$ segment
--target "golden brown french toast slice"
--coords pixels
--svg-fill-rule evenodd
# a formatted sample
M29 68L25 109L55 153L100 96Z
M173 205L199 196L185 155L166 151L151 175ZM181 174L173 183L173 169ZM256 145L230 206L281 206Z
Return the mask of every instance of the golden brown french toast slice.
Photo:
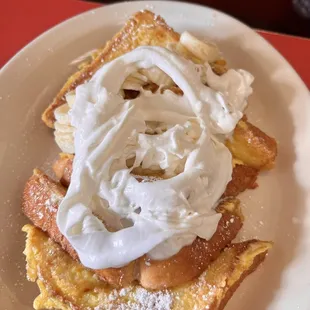
M27 262L27 274L30 281L37 282L40 289L40 295L34 300L34 309L41 309L79 310L94 309L153 309L178 310L207 309L218 310L223 309L234 292L248 274L254 271L264 259L267 252L273 245L269 242L253 240L228 246L200 277L184 285L170 289L159 291L149 291L138 285L132 285L126 288L114 289L99 280L93 271L85 268L78 262L74 260L56 243L38 228L31 225L27 225L22 228L27 234L25 253Z
M250 167L261 170L268 169L268 170L273 168L275 163L275 159L277 155L277 143L275 139L269 136L257 127L248 122L246 117L243 117L238 123L234 131L232 138L226 141L226 145L232 154L234 158L241 160L244 164Z
M96 51L96 55L90 63L84 66L77 72L70 77L55 98L42 115L42 118L46 125L53 128L55 120L54 114L54 110L58 107L66 103L65 96L69 91L73 90L79 85L90 79L93 74L104 64L134 49L139 46L147 45L160 46L166 47L170 44L179 42L180 35L167 25L163 19L148 11L140 11L131 17L122 29L106 44L104 48ZM235 158L241 160L244 165L257 169L269 169L273 167L277 151L277 146L276 141L258 128L251 124L244 118L238 124L234 132L233 138L227 142L227 146ZM215 68L225 68L225 60L221 59Z
M175 43L179 41L179 34L169 27L161 17L149 11L145 10L137 13L130 18L120 32L119 32L109 41L108 41L103 49L98 50L97 55L93 61L88 65L83 66L80 71L77 72L70 77L52 102L44 112L42 116L42 119L47 126L53 128L55 120L54 113L55 109L65 103L65 95L70 91L75 89L79 85L90 79L93 74L104 64L140 46L160 46L165 47L170 43Z
M207 240L198 238L190 245L183 247L177 254L166 260L154 261L142 257L121 268L111 268L94 271L100 279L113 286L126 286L137 280L144 287L150 289L160 289L179 285L187 282L199 276L220 253L220 251L234 239L241 228L244 219L237 199L228 199L221 202L217 208L217 212L222 213L217 229L211 239ZM47 233L51 239L58 243L73 259L78 261L77 254L65 237L61 233L58 228L56 221L57 210L60 203L65 194L65 188L61 185L51 179L39 170L35 170L33 175L26 184L24 191L22 209L24 213L36 227L38 227Z

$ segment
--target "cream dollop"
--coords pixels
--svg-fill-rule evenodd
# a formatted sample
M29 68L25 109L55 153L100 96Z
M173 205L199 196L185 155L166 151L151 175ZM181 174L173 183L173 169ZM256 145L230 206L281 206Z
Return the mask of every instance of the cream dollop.
M82 263L87 267L97 269L122 266L147 253L152 259L164 259L175 254L184 246L192 243L197 236L209 240L214 233L221 215L215 212L215 207L231 178L232 170L232 156L222 142L226 135L230 134L243 114L253 77L248 72L231 70L219 77L214 74L208 64L202 68L162 47L141 47L104 65L88 83L78 86L76 90L76 98L70 116L70 123L76 128L74 136L75 155L71 182L66 195L59 207L57 215L57 224L62 234L66 237L77 252ZM185 95L179 96L170 91L166 91L162 94L142 91L138 98L125 101L119 93L126 78L137 70L157 67L167 74L182 90ZM150 182L138 182L131 173L134 168L140 167L155 170L164 169L166 178ZM157 135L149 135L147 123L158 122L166 125L164 131ZM209 87L202 84L202 73ZM129 158L134 165L127 167Z

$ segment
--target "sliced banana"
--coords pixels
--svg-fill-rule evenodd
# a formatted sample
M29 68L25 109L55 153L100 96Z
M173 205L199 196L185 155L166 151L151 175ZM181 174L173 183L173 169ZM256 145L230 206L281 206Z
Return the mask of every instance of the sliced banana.
M166 131L167 131L167 124L163 122L153 121L145 121L146 126L146 130L145 133L148 134L153 135L157 134L161 134Z
M173 85L174 85L174 83L172 79L158 67L151 67L153 68L145 69L140 69L140 71L147 79L149 81L159 86L165 86L169 87Z
M181 56L192 61L197 64L202 64L206 62L213 63L222 58L219 50L217 46L211 43L203 42L188 32L183 32L178 43L169 44L167 48ZM75 128L71 126L68 112L73 106L76 98L75 91L72 91L66 94L66 104L63 105L55 109L54 113L56 120L54 133L56 142L63 152L73 154L74 152L74 134ZM159 86L159 89L163 88L171 88L175 87L175 84L169 76L156 66L148 69L142 69L132 74L126 79L121 88L121 91L126 90L134 90L141 91L142 87L148 84L153 83ZM152 134L158 134L167 130L167 125L155 122L147 125L147 133ZM75 63L85 60L85 58L92 56L94 51L91 51L79 59L77 59ZM188 135L195 139L191 130L191 126L190 125ZM202 80L204 76L204 72L201 72ZM196 124L190 124L193 126Z
M134 72L136 73L131 74L124 82L121 88L127 90L135 90L140 91L142 87L148 83L148 81L147 77L142 74L138 72Z
M190 60L197 64L200 64L204 62L202 60L198 58L192 53L183 45L179 42L176 43L168 43L167 48L168 49L173 52L185 58L186 59Z
M66 124L62 124L57 121L54 123L55 131L56 131L64 133L74 133L75 129L73 126Z
M153 68L144 69L140 69L139 71L132 74L126 79L122 86L122 89L129 90L135 90L140 91L142 87L148 84L149 83L153 83L159 86L165 86L169 87L174 85L174 83L172 79L165 73L160 69L157 67L151 67Z
M62 152L67 153L74 154L74 137L73 133L69 133L61 132L56 130L54 133L55 137L55 141L62 151Z
M221 59L221 55L219 50L217 46L212 43L203 42L188 32L186 31L181 34L180 40L181 44L193 54L200 59L205 62L213 62L219 59Z
M70 91L72 92L69 92L65 95L66 101L70 108L72 108L75 101L76 95L75 96L75 91Z
M70 121L69 118L68 113L70 109L69 105L67 104L68 103L64 104L55 109L54 114L54 115L56 119L60 124L69 125L70 125Z

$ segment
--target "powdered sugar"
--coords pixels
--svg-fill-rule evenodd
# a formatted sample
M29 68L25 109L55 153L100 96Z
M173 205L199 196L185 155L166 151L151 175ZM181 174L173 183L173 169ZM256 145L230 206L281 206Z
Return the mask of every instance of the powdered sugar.
M103 309L112 310L170 310L172 305L172 295L167 290L163 291L152 292L140 287L134 290L130 287L128 288L124 288L120 290L114 290L108 295L108 300L113 303L109 305L107 309L106 307ZM124 302L118 305L116 299L127 296L133 301ZM98 307L94 310L100 310L104 308Z
M53 193L52 192L50 196L44 203L46 208L48 208L50 212L56 212L57 210L58 209L54 207L58 204L59 200L59 197Z
M120 297L123 297L129 294L132 289L131 287L126 287L128 288L123 288L119 290L115 289L109 294L108 299L109 301L113 301Z
M146 290L142 288L138 288L135 293L135 298L139 304L138 307L134 307L131 309L136 310L167 310L171 309L172 299L172 298L168 291L151 292Z

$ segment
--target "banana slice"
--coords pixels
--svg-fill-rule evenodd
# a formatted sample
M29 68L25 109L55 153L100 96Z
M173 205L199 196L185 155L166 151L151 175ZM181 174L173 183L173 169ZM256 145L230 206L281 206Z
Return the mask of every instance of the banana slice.
M121 88L127 90L135 90L140 91L142 87L148 83L148 81L147 77L142 74L138 72L134 72L136 73L131 74L124 82Z
M54 113L56 120L54 124L55 128L54 134L56 142L62 151L62 152L67 153L74 154L74 134L75 128L71 125L68 113L74 103L75 99L75 93L70 91L66 96L67 103L55 109Z
M69 118L68 113L70 109L69 105L68 104L64 104L55 109L54 114L56 121L57 121L61 124L68 125L70 125L70 121Z
M75 129L73 126L66 124L62 124L57 121L54 123L55 131L59 132L68 133L74 133Z
M73 133L67 132L69 133L63 132L61 132L56 130L54 133L55 136L55 140L57 144L64 153L74 154L74 137Z
M72 91L70 92L65 95L66 101L70 108L72 108L75 101L76 95L75 96L75 91Z
M198 58L192 53L183 45L179 42L177 43L168 43L167 48L168 49L173 52L183 57L188 60L190 60L196 64L202 64L203 62L202 60Z
M159 86L165 86L169 87L174 85L174 83L172 79L165 73L160 69L157 67L151 67L153 68L145 69L140 69L139 71L132 74L126 79L122 86L122 89L129 90L135 90L140 91L142 87L146 85L151 82Z
M217 60L222 58L219 50L217 46L211 43L202 42L202 41L198 39L187 31L186 31L181 34L180 41L183 46L187 49L194 55L200 59L205 62L213 62Z
M174 83L172 79L165 73L160 69L157 67L151 67L153 68L145 69L140 69L140 71L150 82L154 83L159 86L165 86L169 87L173 85L174 85Z
M145 121L146 127L145 133L150 135L161 134L166 131L168 127L166 123L162 122L154 121Z

